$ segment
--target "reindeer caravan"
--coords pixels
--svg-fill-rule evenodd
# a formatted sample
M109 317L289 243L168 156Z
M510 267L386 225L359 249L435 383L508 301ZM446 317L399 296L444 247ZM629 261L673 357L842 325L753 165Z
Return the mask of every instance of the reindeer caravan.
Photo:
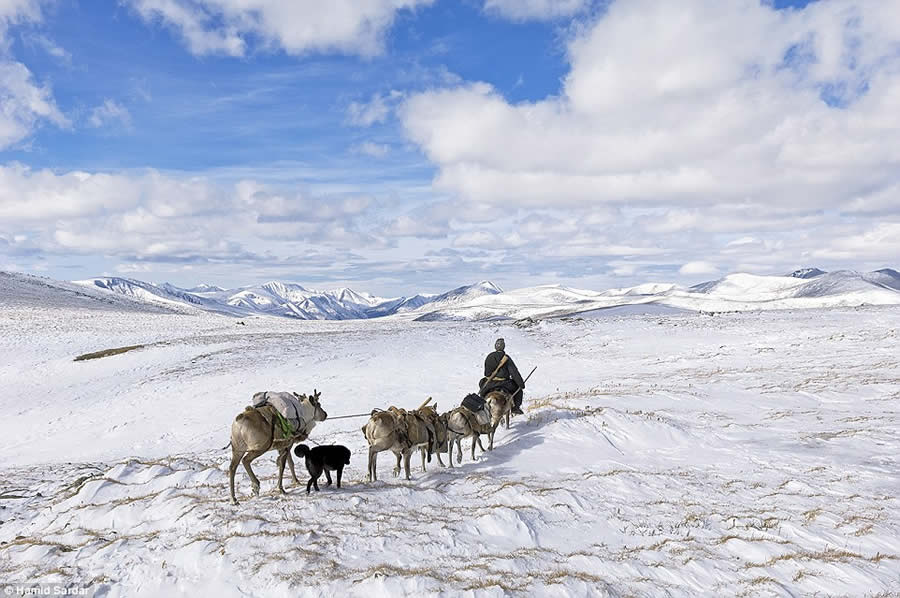
M523 379L511 358L505 354L504 339L496 339L495 350L485 359L485 376L479 383L480 393L467 395L460 406L440 415L436 404L430 405L430 396L417 410L407 410L392 406L386 410L374 409L362 431L369 445L367 476L368 482L377 480L377 454L389 450L396 456L395 476L399 475L403 466L406 480L410 480L410 458L416 450L421 454L423 472L435 454L440 465L445 467L440 455L447 452L449 465L453 468L453 445L457 447L457 464L462 462L462 439L471 438L471 459L475 459L476 444L484 451L480 436L488 436L488 451L493 450L495 432L504 419L509 430L511 415L521 414L522 393L525 383L531 375ZM326 419L327 415L319 403L320 393L315 390L311 396L288 392L260 392L253 396L253 404L236 417L231 430L232 459L228 470L232 503L237 504L234 481L238 463L242 463L251 480L253 495L259 495L259 481L250 467L252 461L269 450L278 450L278 491L284 495L283 476L285 465L289 467L293 480L300 485L291 456L291 446L307 439L315 424ZM328 472L336 470L339 488L343 465L349 462L349 451L343 446L319 446L312 450L301 444L295 451L298 457L304 457L311 477L306 490L313 484L318 491L316 480L323 471L330 485L331 479Z

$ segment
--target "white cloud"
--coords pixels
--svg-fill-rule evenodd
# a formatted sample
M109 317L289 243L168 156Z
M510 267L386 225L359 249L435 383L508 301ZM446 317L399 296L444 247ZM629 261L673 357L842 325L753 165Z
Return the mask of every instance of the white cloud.
M390 150L390 147L386 144L380 144L369 141L365 141L352 147L351 150L355 153L366 155L375 158L382 158L386 157Z
M90 126L97 128L109 126L120 126L127 129L131 127L132 122L130 113L126 107L110 99L106 99L103 103L93 109L88 120Z
M278 49L293 55L315 52L335 52L371 56L381 53L384 34L392 24L397 12L430 4L434 0L332 0L325 2L314 0L294 0L287 2L280 0L127 0L144 20L150 22L160 21L179 32L190 51L195 55L218 54L241 56L246 54L250 40L258 40L260 47Z
M590 4L590 0L485 0L484 7L486 12L504 17L515 21L538 20L548 20L571 16L587 8Z
M679 270L679 273L683 275L710 275L718 273L718 269L714 264L704 261L693 261L683 265Z
M0 23L4 26L11 22L16 22L21 20L36 21L40 19L40 0L0 0Z
M369 102L351 102L347 109L347 118L348 122L356 126L367 127L377 123L382 123L386 121L391 111L391 106L388 104L394 103L399 97L395 94L390 94L387 96L375 93Z
M408 214L403 214L391 221L381 232L384 236L393 237L443 238L447 236L449 229L447 225L442 223L431 221L426 217L418 217Z
M502 240L493 232L483 231L473 231L462 233L456 236L452 244L454 247L467 248L474 248L493 249L502 248L504 244Z
M70 53L45 35L39 34L31 34L23 37L24 41L29 44L36 46L60 62L67 65L71 63L72 57Z
M0 150L5 149L28 137L41 122L46 121L61 127L71 126L68 120L56 106L49 84L36 84L30 71L25 65L10 58L7 37L8 27L23 22L41 20L40 3L36 1L20 0L1 0L0 5Z
M133 261L179 262L206 261L254 262L284 258L306 243L336 248L386 246L382 239L362 229L359 224L369 211L372 199L361 195L318 195L293 191L283 193L264 184L247 180L232 184L220 184L205 177L168 175L154 171L114 174L81 172L58 173L47 170L33 171L21 165L0 166L0 235L12 256L26 249L49 255L71 254L116 256Z
M879 223L864 232L848 235L834 239L825 246L812 252L813 257L821 259L854 260L878 260L888 256L894 263L900 255L900 222L891 222L889 223Z
M896 260L890 234L900 217L900 51L900 8L896 0L815 1L802 9L775 10L769 2L701 0L616 0L592 22L575 30L566 50L570 67L559 92L537 101L511 102L489 84L477 82L452 83L408 96L397 111L406 134L438 169L432 188L469 206L493 205L504 211L507 228L512 214L520 238L535 261L571 257L571 269L590 267L587 258L643 256L662 271L715 274L749 263L779 272L788 265L819 259L828 262ZM548 208L568 212L568 218L546 218ZM591 219L592 212L612 209L606 216ZM613 266L614 273L627 275L629 267Z
M57 107L48 86L36 85L29 70L22 63L0 60L0 149L4 149L28 137L41 121L48 121L61 127L68 127L70 123Z
M637 201L670 202L677 205L753 201L774 205L788 201L809 206L835 205L852 193L896 182L900 148L894 141L900 134L900 58L894 48L900 39L900 16L879 0L858 0L852 3L816 2L801 10L783 12L757 2L621 0L568 44L570 67L560 94L535 102L509 103L487 83L471 83L412 95L400 111L405 131L440 169L435 184L439 189L479 200L534 205ZM821 97L830 87L847 89L844 107L828 106ZM784 57L806 52L816 58L793 62Z

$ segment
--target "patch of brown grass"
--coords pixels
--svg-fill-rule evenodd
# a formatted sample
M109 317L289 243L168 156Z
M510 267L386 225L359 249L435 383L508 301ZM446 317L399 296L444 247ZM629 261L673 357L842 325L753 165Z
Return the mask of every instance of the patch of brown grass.
M96 359L119 354L145 347L144 344L107 349L101 351L83 354L75 357L73 361L82 361Z

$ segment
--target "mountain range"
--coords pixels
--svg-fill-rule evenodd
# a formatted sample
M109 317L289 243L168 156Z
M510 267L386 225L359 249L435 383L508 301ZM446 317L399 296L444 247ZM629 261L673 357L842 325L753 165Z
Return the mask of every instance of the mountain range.
M77 285L101 289L152 303L167 305L186 304L205 310L238 316L265 315L311 320L331 320L368 319L412 312L427 307L437 310L450 308L482 296L503 293L502 289L487 281L460 287L441 294L417 294L410 297L384 298L346 288L323 291L309 289L295 283L271 281L264 284L229 290L207 285L185 289L166 283L158 285L128 278L104 277L75 281Z
M463 286L441 294L416 294L409 297L384 298L346 288L323 291L310 289L295 283L273 281L229 290L207 284L184 289L168 283L156 284L128 278L104 277L65 282L24 274L0 272L0 305L72 306L105 309L193 312L197 309L239 317L256 315L321 320L369 319L392 316L396 318L424 321L455 320L497 320L557 317L574 315L595 316L629 313L669 313L675 311L720 312L871 305L900 305L900 273L890 268L865 273L846 270L826 272L817 268L807 268L782 276L763 276L739 273L689 287L666 283L651 283L602 291L581 290L558 285L546 285L505 291L489 281Z

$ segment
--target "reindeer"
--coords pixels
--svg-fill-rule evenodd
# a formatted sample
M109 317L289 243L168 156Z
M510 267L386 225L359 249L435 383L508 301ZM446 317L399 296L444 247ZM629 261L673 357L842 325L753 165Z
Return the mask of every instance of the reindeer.
M290 467L293 478L298 483L290 453L291 447L296 443L305 440L317 422L324 421L328 415L320 406L320 394L315 388L312 396L292 394L299 400L299 412L300 426L291 437L286 437L283 430L277 424L276 408L268 404L257 407L247 406L244 411L236 416L231 429L231 439L232 457L229 469L230 495L233 504L238 505L235 495L235 475L238 463L242 463L251 481L252 493L258 497L260 489L260 483L250 466L251 462L261 455L271 450L278 451L277 463L278 467L278 489L280 494L285 494L283 483L283 475L286 462L290 461Z
M471 458L475 461L475 447L477 442L483 452L485 448L481 445L480 434L489 433L490 423L485 424L478 421L478 416L472 411L464 407L458 407L442 416L446 421L448 445L448 458L451 469L453 465L453 446L455 442L458 452L457 463L462 463L462 451L461 440L468 437L472 437Z
M441 467L446 467L441 458L441 452L447 453L447 443L448 445L447 421L445 415L438 415L437 402L432 405L420 407L417 411L433 432L433 440L430 447L419 447L423 458L423 472L424 470L424 460L427 453L429 463L431 460L431 455L435 454Z
M377 481L377 453L389 450L395 454L397 461L394 471L394 477L399 476L401 469L401 459L403 460L406 480L411 480L410 471L410 458L413 450L421 447L427 449L433 445L434 433L423 416L417 410L411 412L391 406L387 411L374 411L366 425L362 427L362 431L369 445L368 474L367 481ZM425 471L425 456L423 452L422 459L423 471Z

